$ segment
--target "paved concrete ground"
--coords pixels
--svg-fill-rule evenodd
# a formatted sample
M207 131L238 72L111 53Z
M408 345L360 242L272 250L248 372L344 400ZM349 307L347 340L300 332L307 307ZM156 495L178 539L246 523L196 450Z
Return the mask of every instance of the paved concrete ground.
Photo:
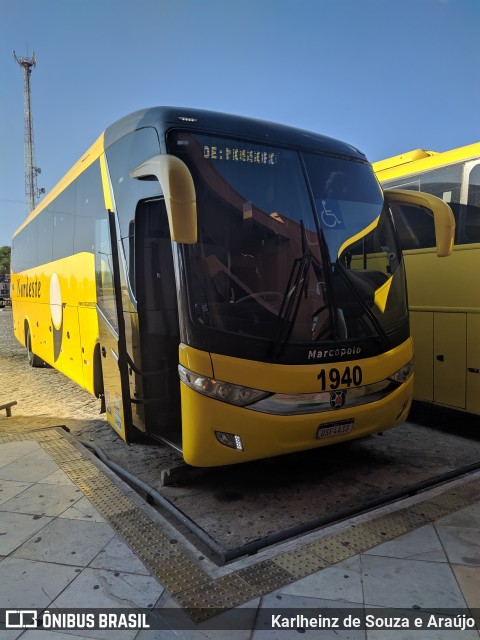
M132 551L77 485L72 481L38 439L23 433L22 440L10 441L4 435L0 447L0 606L10 609L45 608L52 612L59 608L108 608L113 610L178 608L179 604ZM388 542L377 546L247 602L249 628L228 631L228 637L240 640L280 640L299 637L296 630L270 630L271 611L281 615L300 610L309 615L329 617L341 610L348 613L362 607L372 609L379 617L390 615L393 607L398 617L403 609L429 620L430 612L468 615L468 608L480 610L480 504L476 503ZM392 631L355 629L348 631L304 631L311 638L366 640L413 640L419 638L478 640L477 630ZM183 629L150 631L71 631L76 637L181 640L226 638L227 631L209 630L209 622L197 626L186 617ZM8 640L18 638L64 640L72 637L67 632L5 630L0 635ZM269 611L265 620L261 615L262 611Z
M152 442L127 444L121 440L107 424L104 415L100 415L100 402L72 381L53 368L31 368L27 365L26 350L13 336L12 309L7 307L0 310L0 404L16 400L17 405L12 408L12 415L7 424L5 411L0 411L0 434L7 429L18 432L29 431L33 425L37 428L48 428L59 425L65 425L78 440L93 442L104 451L111 460L125 467L141 479L151 482L152 470L178 464L179 457L169 449Z
M57 372L49 369L41 379L29 368L14 366L16 359L25 357L22 347L6 347L1 334L9 331L9 322L0 322L0 403L17 399L13 417L0 416L0 609L45 608L108 608L113 610L162 609L168 612L184 607L188 585L174 597L160 578L163 560L146 566L133 551L134 537L126 543L110 520L94 506L96 495L78 486L32 430L66 423L80 437L118 440L98 416L98 403ZM366 606L386 616L392 606L399 616L402 609L428 617L430 611L467 615L468 608L480 610L480 504L479 500L408 532L355 553L347 552L345 560L327 565L320 558L325 530L215 572L198 591L214 590L236 570L235 583L253 596L241 606L248 620L248 628L226 631L209 629L211 620L197 625L185 616L182 629L150 631L104 631L0 630L1 639L65 640L72 637L180 640L222 639L228 636L233 640L285 640L299 637L296 630L271 630L261 612L301 611L326 616L338 609L348 612ZM479 640L477 630L395 630L355 629L347 631L333 630L306 630L306 636L323 640L415 640L426 637L435 640ZM295 580L295 570L290 567L283 585L275 589L250 585L255 562L281 567L289 549L288 561L311 561L317 548L319 566L325 567ZM375 539L382 533L377 514L371 514L366 524ZM342 531L352 531L357 523L346 523L336 536L340 546L349 544ZM192 581L198 558L192 556ZM471 486L478 486L478 474L470 479ZM107 473L97 461L100 474ZM128 489L120 482L121 491L128 493ZM50 391L55 377L55 395Z

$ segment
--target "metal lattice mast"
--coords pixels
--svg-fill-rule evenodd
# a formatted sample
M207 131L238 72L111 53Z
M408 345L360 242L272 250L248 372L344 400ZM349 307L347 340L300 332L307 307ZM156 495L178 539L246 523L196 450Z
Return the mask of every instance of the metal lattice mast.
M30 79L32 68L36 66L36 57L33 51L31 58L23 57L18 57L14 50L13 54L16 61L22 68L24 76L24 147L25 169L25 188L26 202L30 212L35 208L37 199L44 190L37 189L37 175L41 173L41 169L35 165L35 156L33 126L31 103L31 94Z

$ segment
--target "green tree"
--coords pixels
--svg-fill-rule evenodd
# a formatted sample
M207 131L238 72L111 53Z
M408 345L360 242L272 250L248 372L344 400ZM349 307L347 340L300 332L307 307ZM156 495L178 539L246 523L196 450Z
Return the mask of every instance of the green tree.
M10 266L11 246L2 246L0 249L0 274L6 274L10 273Z

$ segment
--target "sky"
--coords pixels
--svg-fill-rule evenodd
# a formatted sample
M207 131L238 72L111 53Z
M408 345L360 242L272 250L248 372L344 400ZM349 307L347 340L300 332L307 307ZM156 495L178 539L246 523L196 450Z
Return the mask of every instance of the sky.
M477 51L480 28L480 0L0 0L0 246L10 244L13 232L25 220L24 123L23 72L12 56L31 56L34 50L37 61L31 79L36 166L41 168L37 186L50 190L108 125L131 112L148 106L165 105L203 108L280 122L339 138L361 149L372 162L416 148L442 151L480 141L477 119L480 108L480 65Z

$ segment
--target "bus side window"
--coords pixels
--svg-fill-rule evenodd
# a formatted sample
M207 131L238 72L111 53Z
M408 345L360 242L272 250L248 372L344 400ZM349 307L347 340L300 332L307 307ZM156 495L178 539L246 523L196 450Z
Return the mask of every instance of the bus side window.
M45 264L52 261L52 250L53 228L53 212L50 205L40 213L38 217L38 264Z
M104 211L105 207L104 200L99 161L97 159L76 179L74 253L86 252L93 253L95 240L95 216Z
M20 272L36 266L37 262L38 223L38 219L34 219L30 224L17 234L13 241L12 260L12 269L16 272Z
M71 183L52 203L53 213L53 235L52 256L53 260L60 259L72 255L74 242L74 220L75 198L75 183Z
M468 197L468 203L465 208L464 217L464 223L462 231L462 235L459 239L460 243L476 243L480 242L480 164L472 168L469 176Z
M130 177L130 171L146 160L160 153L158 137L156 130L150 126L133 132L121 138L109 147L106 152L112 187L114 192L116 212L118 217L126 270L128 271L132 262L130 256L131 243L130 224L134 217L137 203L143 199L160 194L160 186L158 180L138 180ZM135 292L135 274L130 272L128 276L131 292Z

